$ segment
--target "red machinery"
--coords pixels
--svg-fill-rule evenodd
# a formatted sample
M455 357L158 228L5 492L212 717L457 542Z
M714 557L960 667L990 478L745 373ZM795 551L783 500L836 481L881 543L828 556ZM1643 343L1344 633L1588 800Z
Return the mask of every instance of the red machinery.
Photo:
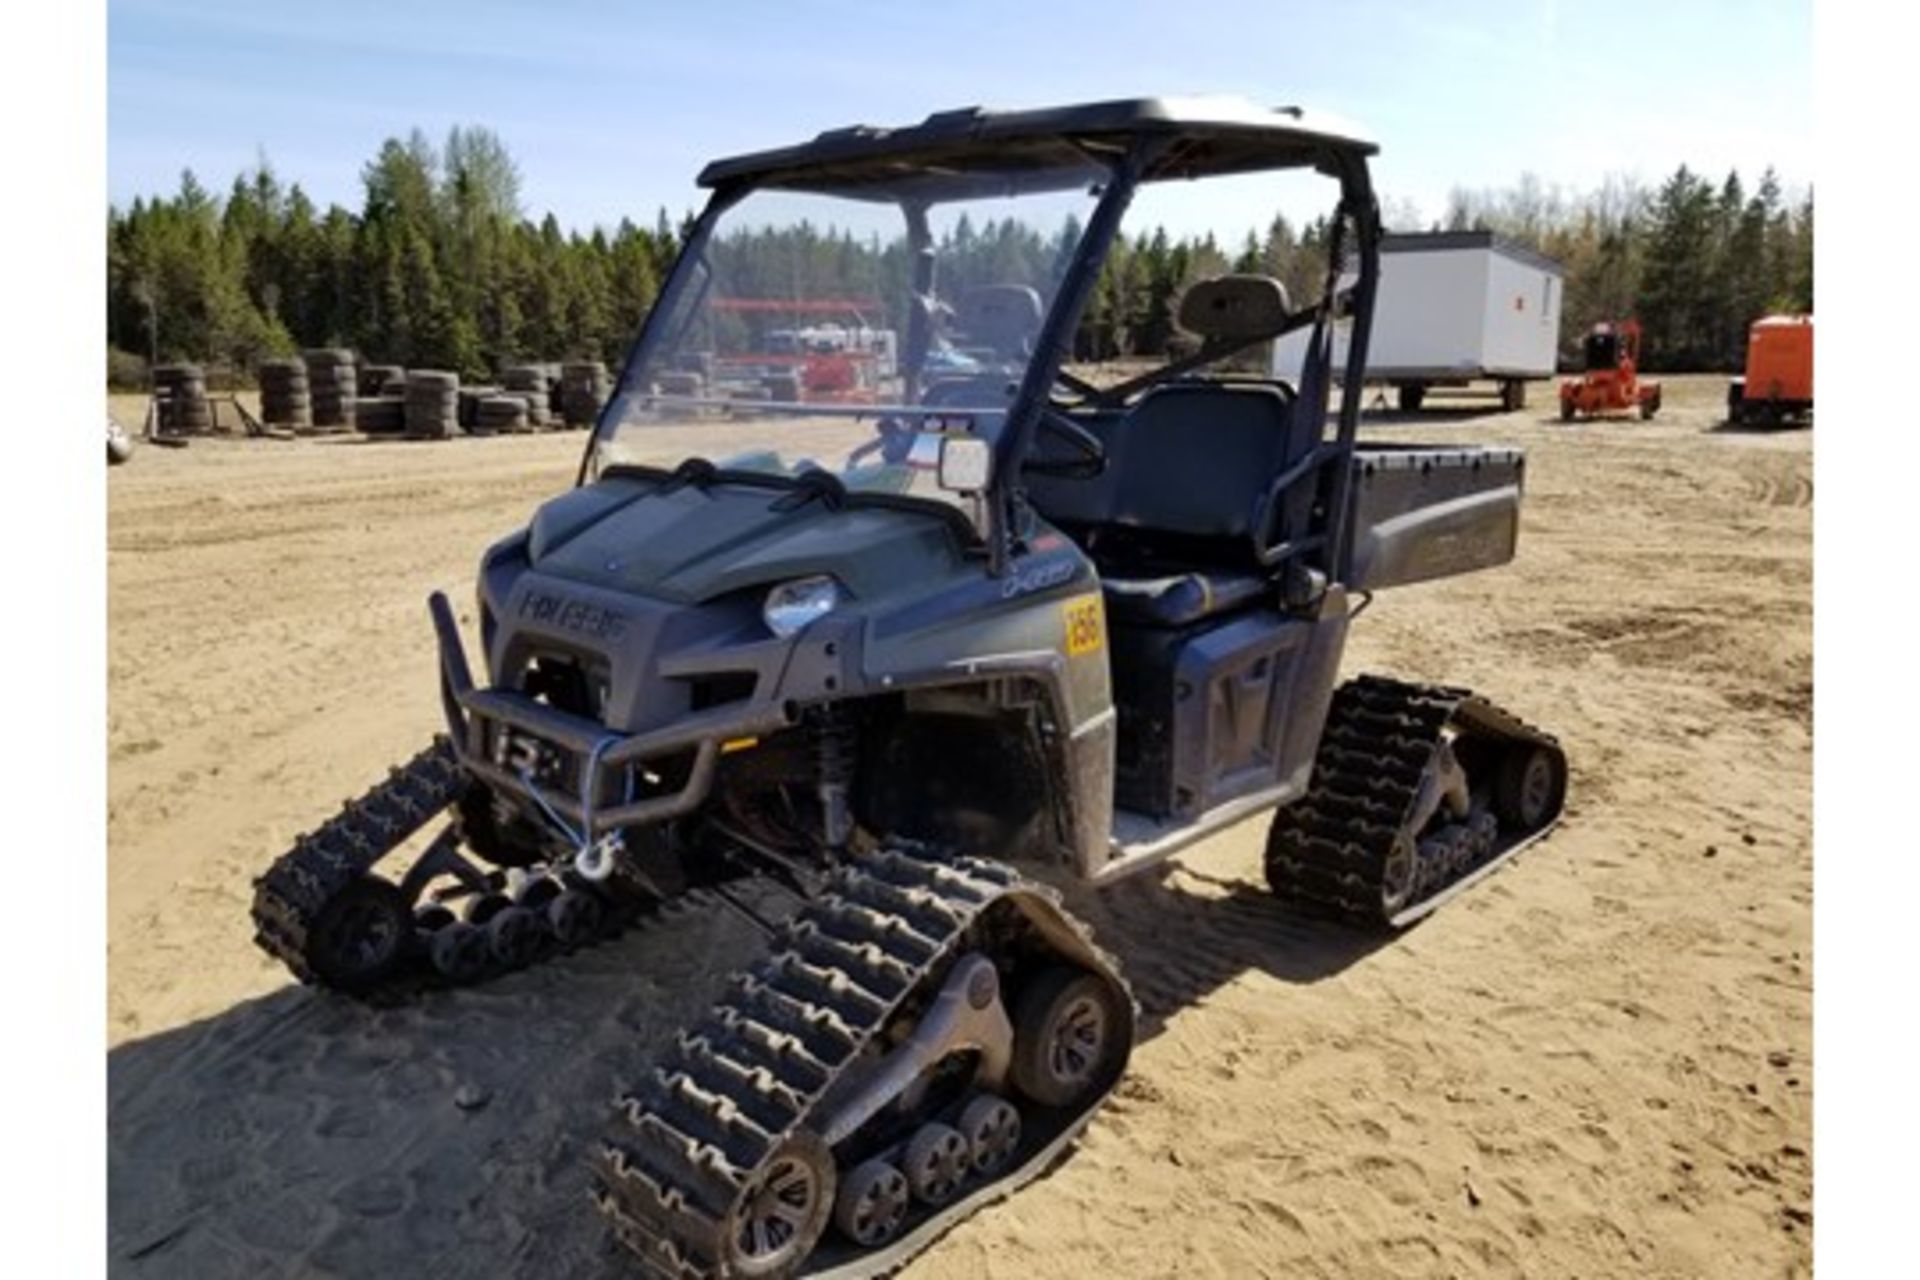
M1640 350L1641 327L1630 319L1616 325L1604 322L1594 325L1583 342L1586 369L1579 379L1565 381L1560 388L1560 414L1562 421L1571 420L1577 415L1589 418L1619 416L1637 411L1640 419L1652 419L1662 403L1660 383L1639 379L1637 369Z
M820 319L836 322L791 329L762 329L757 323L747 348L714 357L716 382L763 382L774 400L862 404L873 401L881 378L890 370L892 354L886 330L873 328L865 317L883 312L882 303L871 299L818 298L799 300L736 297L712 299L707 305L715 315L780 316Z
M1813 317L1809 315L1769 315L1750 326L1745 372L1731 381L1728 391L1728 421L1737 425L1756 424L1775 426L1810 419L1813 409Z

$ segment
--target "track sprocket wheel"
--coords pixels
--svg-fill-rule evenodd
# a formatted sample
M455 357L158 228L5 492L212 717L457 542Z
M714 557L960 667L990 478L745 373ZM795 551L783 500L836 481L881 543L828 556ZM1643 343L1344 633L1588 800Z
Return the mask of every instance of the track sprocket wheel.
M752 1182L742 1189L727 1223L722 1274L756 1280L789 1275L812 1251L827 1227L836 1200L836 1172L832 1154L824 1141L808 1130L792 1133Z
M377 985L395 969L404 956L414 928L412 911L398 887L379 876L364 874L352 881L322 909L307 940L307 961L320 981L347 991L361 991Z
M1022 1093L1045 1106L1069 1106L1106 1078L1114 1053L1124 1053L1124 1011L1117 1006L1120 997L1111 985L1092 972L1068 966L1056 966L1029 983L1016 997L1014 1012L1015 1045L1011 1066L1012 1080Z

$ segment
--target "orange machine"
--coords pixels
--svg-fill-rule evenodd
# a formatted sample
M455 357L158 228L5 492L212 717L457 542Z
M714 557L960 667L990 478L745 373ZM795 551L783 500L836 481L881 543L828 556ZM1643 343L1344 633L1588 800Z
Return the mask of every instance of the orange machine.
M1637 411L1642 419L1651 419L1661 406L1661 384L1641 379L1637 375L1641 330L1637 322L1631 319L1617 325L1603 322L1595 325L1584 340L1585 371L1580 379L1564 381L1560 389L1560 412L1563 422L1577 416L1590 417L1617 416Z
M1728 421L1738 425L1757 424L1772 426L1810 418L1813 406L1813 318L1809 315L1771 315L1754 322L1750 329L1744 377L1733 378L1728 388Z

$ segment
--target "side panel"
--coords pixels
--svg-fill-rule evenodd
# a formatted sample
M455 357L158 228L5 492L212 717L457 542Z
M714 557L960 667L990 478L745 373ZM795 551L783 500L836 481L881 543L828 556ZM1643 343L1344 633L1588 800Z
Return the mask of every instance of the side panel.
M1746 376L1746 395L1754 400L1813 401L1813 328L1811 323L1760 322L1751 329Z
M1175 672L1173 792L1171 816L1190 819L1239 798L1297 780L1304 791L1323 714L1322 696L1330 687L1331 675L1322 669L1330 645L1335 662L1347 622L1343 604L1320 620L1287 619L1262 611L1197 638L1182 651Z
M1064 772L1071 848L1066 851L1079 866L1105 857L1110 843L1116 722L1110 676L1110 641L1098 579L1090 561L1065 538L1050 533L1034 540L1038 553L1013 560L1006 578L973 577L942 584L905 607L870 619L861 645L862 685L871 692L979 683L1004 677L1039 684L1051 705L1057 749Z
M1523 480L1523 458L1519 450L1482 448L1370 447L1356 453L1350 568L1345 580L1351 590L1373 590L1425 581L1505 564L1516 551Z
M1545 378L1555 373L1563 281L1542 268L1493 251L1485 251L1488 273L1482 329L1481 367L1491 372Z
M1368 369L1453 369L1468 372L1482 365L1481 334L1489 255L1482 251L1467 249L1383 254L1374 328L1368 351Z
M1227 825L1295 801L1307 791L1338 672L1350 616L1346 591L1330 586L1312 617L1257 610L1210 629L1162 633L1157 647L1146 634L1127 637L1126 654L1116 650L1116 679L1128 725L1111 856L1082 863L1082 874L1100 884L1140 872Z

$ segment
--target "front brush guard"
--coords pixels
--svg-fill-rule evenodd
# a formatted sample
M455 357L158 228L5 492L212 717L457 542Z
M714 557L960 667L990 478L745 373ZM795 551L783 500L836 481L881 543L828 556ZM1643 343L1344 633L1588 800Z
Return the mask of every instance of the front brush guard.
M696 809L709 795L723 742L766 735L790 726L793 721L784 704L752 704L691 715L670 726L646 733L622 734L592 720L564 712L515 691L475 688L450 603L444 593L435 591L428 600L440 653L441 697L456 757L464 770L496 790L525 799L568 823L584 844L621 829L667 821ZM535 780L529 772L509 770L488 757L489 730L500 726L531 735L547 747L568 754L579 792L571 795ZM605 796L626 796L633 767L684 755L690 749L694 756L684 784L669 792L607 804Z

